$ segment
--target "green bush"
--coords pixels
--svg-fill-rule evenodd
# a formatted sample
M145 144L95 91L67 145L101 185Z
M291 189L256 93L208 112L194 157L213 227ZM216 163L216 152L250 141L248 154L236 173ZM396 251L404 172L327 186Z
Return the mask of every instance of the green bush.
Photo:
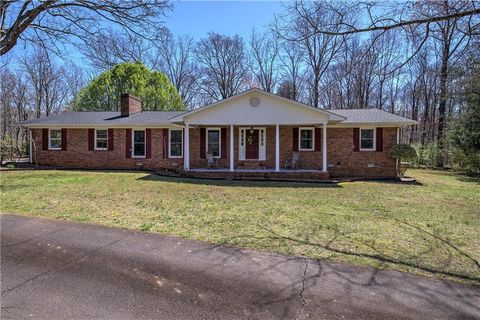
M390 157L397 159L403 162L405 161L409 162L413 162L417 161L418 157L417 151L412 146L405 144L396 144L391 147L388 152Z
M414 166L419 167L417 166L422 166L426 167L433 168L437 166L437 160L440 153L437 143L432 142L424 146L420 145L422 144L416 143L411 145L417 153L417 158L413 160L410 160Z
M480 176L480 152L466 152L460 148L453 148L452 153L452 157L453 169L459 171L464 172L469 175Z
M402 164L402 162L413 162L413 163L418 162L418 156L417 152L415 148L409 145L405 144L396 144L391 147L388 152L389 156L396 159L400 162L401 166L397 166L397 176L403 176L407 168L408 168L405 163Z
M2 163L4 159L11 160L14 158L16 151L15 147L14 142L10 134L6 134L1 137L0 142L0 156Z

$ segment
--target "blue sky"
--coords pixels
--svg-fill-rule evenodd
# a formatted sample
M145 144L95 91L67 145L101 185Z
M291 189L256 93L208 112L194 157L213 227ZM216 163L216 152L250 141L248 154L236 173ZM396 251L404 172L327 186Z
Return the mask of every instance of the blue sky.
M173 1L174 9L167 14L166 25L174 35L189 34L197 40L206 36L209 32L213 31L224 34L233 35L237 34L247 39L251 32L253 27L257 30L261 30L274 19L274 14L282 11L282 6L280 1Z
M196 40L207 36L208 33L213 31L221 34L232 35L238 34L247 41L254 27L257 31L262 31L266 29L268 24L273 21L275 13L279 13L283 11L282 3L279 1L178 1L172 0L173 10L169 11L164 20L164 25L175 35L189 34ZM88 63L78 51L76 45L66 44L65 58L86 67ZM25 49L21 43L11 52L11 57L24 55ZM11 65L15 65L15 58Z

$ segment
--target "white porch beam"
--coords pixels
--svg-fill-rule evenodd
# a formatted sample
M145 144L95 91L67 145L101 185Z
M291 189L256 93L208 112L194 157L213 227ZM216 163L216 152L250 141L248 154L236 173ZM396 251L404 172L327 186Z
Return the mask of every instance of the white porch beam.
M322 170L323 172L327 172L327 124L325 121L323 124L322 144Z
M275 171L278 172L280 171L280 137L279 126L277 123L276 128L276 134L275 157Z
M232 125L230 125L230 171L233 172L234 170L234 126Z
M184 141L185 145L184 150L184 169L185 171L189 171L190 169L189 165L190 163L190 159L189 145L190 147L189 138L189 125L187 124L185 124L185 132Z

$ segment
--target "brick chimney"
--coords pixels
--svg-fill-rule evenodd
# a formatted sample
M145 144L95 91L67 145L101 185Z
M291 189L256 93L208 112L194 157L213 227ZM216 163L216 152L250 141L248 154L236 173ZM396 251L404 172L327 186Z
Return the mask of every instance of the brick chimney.
M141 99L128 93L123 93L125 94L121 94L121 116L123 117L127 117L132 114L136 113L141 112Z

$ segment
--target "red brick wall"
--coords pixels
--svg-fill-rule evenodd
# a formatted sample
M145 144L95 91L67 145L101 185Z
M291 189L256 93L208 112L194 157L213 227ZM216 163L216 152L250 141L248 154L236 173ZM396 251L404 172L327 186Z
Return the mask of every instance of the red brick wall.
M368 177L372 178L379 177L384 177L386 178L395 177L395 169L396 161L388 156L388 151L390 147L396 143L396 138L397 128L383 128L383 152L371 151L363 151L353 152L353 128L329 128L327 131L327 152L328 170L331 177L342 177L346 176L353 177ZM373 164L373 168L368 166Z
M88 151L88 129L67 129L67 151L53 150L42 150L42 129L33 129L32 134L36 148L36 157L38 164L66 167L79 168L130 169L142 167L149 169L159 169L167 167L173 169L183 169L183 159L163 159L163 129L152 129L152 155L151 159L137 158L126 159L126 153L125 146L126 129L114 129L114 146L113 151Z
M200 158L200 127L195 128L189 128L190 134L189 136L190 140L190 168L207 168L207 162L206 158ZM226 138L226 157L222 159L222 158L218 159L220 168L229 168L230 150L230 127L223 127L219 126L214 128L226 128L226 137L221 137L222 141Z
M163 129L152 129L152 159L125 158L125 129L114 129L114 151L88 151L88 129L67 129L68 142L66 151L48 150L42 150L42 129L32 129L36 145L36 155L38 164L78 168L107 168L130 169L141 167L151 169L169 168L183 170L183 159L163 159ZM388 157L387 153L391 145L396 144L396 128L384 128L383 152L365 151L353 152L353 128L328 128L327 133L327 147L328 171L331 177L395 177L395 160ZM206 168L206 159L200 159L200 128L190 128L190 168ZM280 167L284 168L285 160L290 158L292 153L292 126L280 126ZM266 131L267 142L266 149L266 161L253 161L270 169L275 167L275 126L267 126ZM300 151L301 168L309 168L322 169L322 150L315 151ZM219 160L221 168L228 168L230 155L230 128L226 126L226 158ZM238 161L238 127L234 127L235 149L235 167L249 162L245 161Z

